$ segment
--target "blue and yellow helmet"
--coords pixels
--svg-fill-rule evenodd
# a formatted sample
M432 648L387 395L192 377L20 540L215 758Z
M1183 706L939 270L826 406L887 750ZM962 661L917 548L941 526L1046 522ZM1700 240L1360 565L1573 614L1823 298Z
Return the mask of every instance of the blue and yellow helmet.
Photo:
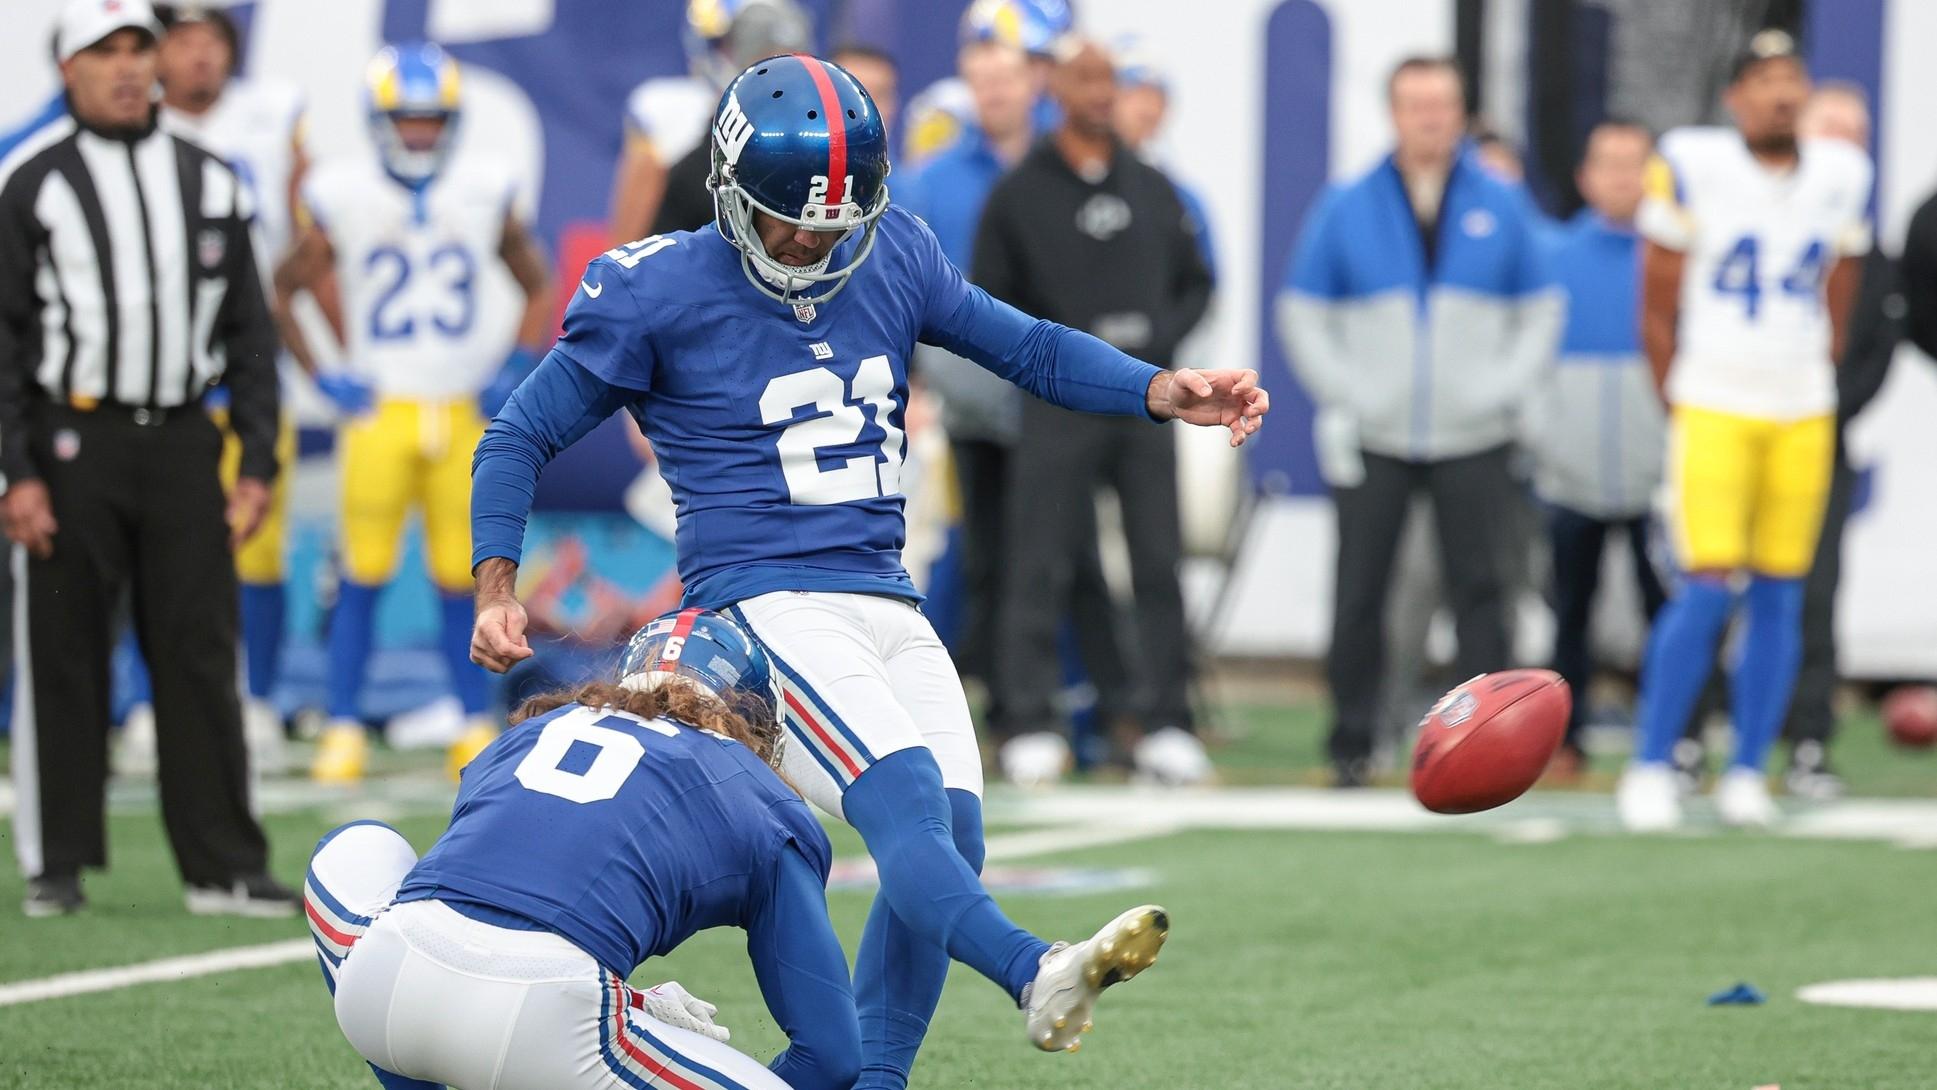
M777 54L807 51L812 45L812 25L808 14L793 0L688 0L682 38L691 71L719 90L757 59Z
M418 185L434 176L450 153L461 111L460 73L457 62L436 44L420 42L384 46L369 63L366 72L366 96L370 123L384 167L400 180ZM444 122L432 146L413 148L407 144L395 124L399 118L432 118Z
M712 169L707 183L714 194L717 230L741 252L743 271L757 289L782 303L802 305L824 302L839 292L871 252L879 218L890 203L886 178L890 170L887 135L876 106L859 81L839 65L805 54L788 54L757 62L726 87L711 131ZM841 230L845 235L820 264L804 267L787 266L768 255L753 222L756 211L811 231Z
M958 36L962 45L991 41L1021 49L1033 55L1049 55L1056 41L1073 29L1074 19L1073 12L1067 0L976 0L963 13Z

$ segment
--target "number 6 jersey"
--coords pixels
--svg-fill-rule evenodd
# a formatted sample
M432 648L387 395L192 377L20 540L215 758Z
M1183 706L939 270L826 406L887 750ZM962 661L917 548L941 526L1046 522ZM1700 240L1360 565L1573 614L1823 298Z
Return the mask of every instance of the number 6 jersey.
M1861 151L1837 141L1803 140L1797 166L1777 172L1759 162L1733 127L1680 128L1665 135L1650 169L1638 226L1648 240L1686 255L1681 294L1677 351L1667 384L1670 402L1762 419L1793 420L1833 412L1836 398L1830 327L1823 287L1838 258L1861 255L1870 247L1867 207L1873 168Z
M487 161L451 160L420 191L395 180L370 159L325 163L304 180L301 195L304 209L330 240L342 294L348 362L354 374L372 383L380 396L418 400L449 400L472 396L496 375L515 333L482 309L487 278L496 272L507 216L513 213L519 192L509 169Z

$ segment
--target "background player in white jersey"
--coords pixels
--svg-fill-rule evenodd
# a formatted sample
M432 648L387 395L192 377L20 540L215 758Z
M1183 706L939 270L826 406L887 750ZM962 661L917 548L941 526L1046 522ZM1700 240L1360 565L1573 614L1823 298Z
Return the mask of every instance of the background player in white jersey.
M661 617L633 636L614 679L532 698L512 718L513 725L465 770L450 826L421 860L395 830L373 821L352 822L322 838L305 879L305 909L340 1028L388 1090L571 1090L575 1088L714 1090L849 1090L860 1063L859 1031L846 962L824 901L832 848L806 803L772 771L781 745L768 660L746 631L719 614L694 609ZM642 991L625 983L641 963L672 951L698 930L742 927L762 997L790 1045L767 1069L730 1047L712 1008L673 983Z
M518 186L506 166L481 159L450 159L460 106L458 65L433 44L386 47L371 63L368 74L371 120L380 158L321 164L304 185L301 208L309 221L275 276L277 311L289 349L349 420L339 434L344 576L330 628L329 717L311 774L321 782L354 782L363 774L369 744L358 718L357 698L371 650L376 596L397 570L406 518L413 507L422 513L429 573L442 596L442 639L452 683L469 723L450 754L453 774L494 737L484 676L468 661L470 458L486 423L535 361L550 332L546 261L520 216ZM333 269L342 293L347 370L321 374L288 308L293 295L322 281ZM480 309L479 290L494 260L514 277L526 303L513 347Z
M235 76L241 57L239 34L231 17L221 8L186 5L156 5L165 32L158 49L157 77L163 92L161 123L222 157L255 195L258 268L267 273L288 250L292 232L292 207L308 163L304 145L304 103L299 88L279 80ZM236 550L246 681L244 722L253 770L279 772L285 763L283 719L271 701L280 666L286 602L284 572L290 472L278 476L261 530ZM121 755L142 762L138 749L152 754L152 717L131 716ZM231 483L239 469L240 445L226 427L226 407L213 409L225 429L224 482ZM295 466L295 430L286 415L278 437L278 463ZM333 281L315 286L326 309L334 304Z
M1743 577L1747 622L1731 687L1736 750L1715 791L1718 811L1732 825L1768 825L1777 815L1765 784L1764 761L1785 717L1801 655L1803 580L1812 563L1831 481L1837 392L1835 370L1870 235L1867 208L1873 170L1861 151L1838 141L1798 140L1797 123L1809 90L1808 74L1787 33L1759 33L1736 65L1726 98L1736 126L1674 130L1662 138L1638 222L1644 238L1643 344L1670 408L1671 545L1683 581L1654 623L1644 668L1635 762L1623 777L1616 799L1625 824L1640 830L1671 828L1680 822L1678 790L1669 758L1704 684Z
M682 41L691 67L686 76L656 77L643 82L629 95L625 111L625 139L610 203L609 232L614 243L642 238L654 222L666 192L668 170L703 141L723 89L744 67L761 57L804 50L811 45L812 27L807 13L791 0L688 0Z

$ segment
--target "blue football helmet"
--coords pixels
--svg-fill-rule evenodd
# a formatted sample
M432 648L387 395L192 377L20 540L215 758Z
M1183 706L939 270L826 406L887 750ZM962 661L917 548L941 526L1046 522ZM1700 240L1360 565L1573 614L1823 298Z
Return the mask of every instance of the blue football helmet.
M747 66L762 57L808 50L812 45L812 25L808 14L793 0L688 0L681 37L692 73L716 89L723 88Z
M729 694L742 694L756 702L777 722L778 709L777 683L766 652L745 628L720 612L684 608L656 618L632 636L621 657L617 672L622 686L647 691L674 677L684 678L732 704Z
M1067 0L976 0L964 12L958 29L961 44L991 41L1018 48L1035 55L1049 55L1055 42L1074 28L1073 12Z
M379 155L388 173L413 186L427 182L442 166L452 148L461 111L460 77L457 62L435 44L421 42L385 46L370 62L366 71L366 104ZM397 121L406 117L439 119L444 123L432 147L411 148L398 130Z
M707 184L714 194L717 230L741 252L743 271L756 289L785 304L804 305L824 302L838 293L871 252L880 215L888 207L888 138L875 104L860 83L842 67L802 53L771 57L752 65L725 89L710 133L712 166ZM768 255L753 222L756 210L802 229L842 232L843 237L822 262L801 268L787 265Z

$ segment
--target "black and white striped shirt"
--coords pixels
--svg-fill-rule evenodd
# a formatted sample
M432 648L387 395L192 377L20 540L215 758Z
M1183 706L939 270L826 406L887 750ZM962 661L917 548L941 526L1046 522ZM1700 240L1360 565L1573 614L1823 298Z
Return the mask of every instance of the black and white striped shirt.
M31 439L37 401L132 413L139 422L197 402L218 381L230 386L230 422L243 443L243 475L272 479L278 403L274 358L277 342L251 247L249 196L233 171L212 153L152 125L138 133L111 134L89 128L68 115L31 134L0 165L0 473L12 481L36 476Z

